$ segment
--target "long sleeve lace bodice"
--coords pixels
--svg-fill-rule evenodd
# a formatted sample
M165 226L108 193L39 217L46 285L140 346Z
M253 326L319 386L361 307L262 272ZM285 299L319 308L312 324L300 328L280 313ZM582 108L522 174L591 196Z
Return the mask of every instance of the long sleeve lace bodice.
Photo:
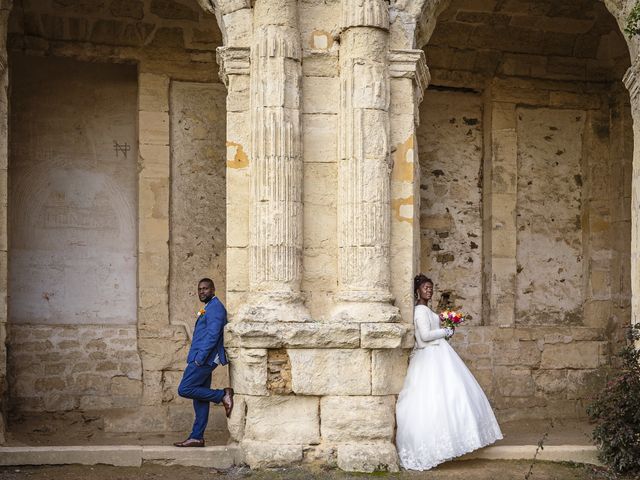
M416 305L414 312L415 335L416 343L416 348L423 348L429 344L437 344L442 339L446 337L446 330L440 327L440 322L438 316L430 309L424 305Z

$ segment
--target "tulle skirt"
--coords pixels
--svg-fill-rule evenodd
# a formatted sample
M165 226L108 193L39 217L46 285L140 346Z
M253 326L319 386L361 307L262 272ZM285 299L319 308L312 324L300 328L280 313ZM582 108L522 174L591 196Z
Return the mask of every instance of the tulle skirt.
M466 366L447 341L442 340L437 343L415 351L409 365L403 388L399 395L396 408L397 428L396 443L401 464L406 470L426 470L446 461L490 444L503 437L492 409L482 389Z

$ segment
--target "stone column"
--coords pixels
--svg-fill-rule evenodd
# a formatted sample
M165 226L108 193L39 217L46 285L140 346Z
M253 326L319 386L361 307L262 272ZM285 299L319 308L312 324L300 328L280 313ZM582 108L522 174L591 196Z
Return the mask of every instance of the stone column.
M293 0L281 0L277 2L258 0L254 7L254 33L251 51L250 82L251 147L250 186L249 257L250 298L238 314L239 320L278 321L297 322L309 321L310 317L304 306L300 288L302 269L302 152L300 116L301 50L298 26L297 2Z
M389 65L389 23L388 4L382 0L343 0L340 60L340 79L341 87L338 184L338 230L339 264L337 306L333 313L334 320L356 322L393 322L399 320L399 309L391 304L393 298L390 291L390 186Z
M631 107L631 112L633 117L634 143L632 174L631 232L631 318L634 325L640 321L640 60L637 56L632 65L624 76L623 81L629 92Z

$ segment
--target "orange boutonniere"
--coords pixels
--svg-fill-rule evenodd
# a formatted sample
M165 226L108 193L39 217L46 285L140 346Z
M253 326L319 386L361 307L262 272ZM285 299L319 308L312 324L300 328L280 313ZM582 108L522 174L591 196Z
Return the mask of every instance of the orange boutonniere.
M199 317L205 313L205 309L203 308L201 308L196 314L196 318L198 319Z

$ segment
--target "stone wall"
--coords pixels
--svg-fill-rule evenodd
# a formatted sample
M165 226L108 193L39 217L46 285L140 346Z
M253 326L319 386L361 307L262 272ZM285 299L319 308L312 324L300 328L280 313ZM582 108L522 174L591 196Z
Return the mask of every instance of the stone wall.
M186 324L192 323L199 304L193 296L197 280L205 275L215 277L218 290L225 297L225 206L224 173L221 161L225 123L224 88L219 83L214 49L223 41L215 16L203 10L195 0L101 0L96 2L49 0L19 2L14 5L9 22L8 48L37 62L39 57L59 57L92 62L123 63L137 66L137 97L126 104L134 107L133 125L137 125L138 152L133 147L130 153L137 162L134 190L137 194L133 216L137 237L135 248L137 283L127 290L134 305L133 318L136 328L118 325L116 332L125 332L126 340L99 340L110 331L105 325L78 326L75 335L89 332L108 349L123 342L116 357L134 355L139 358L136 368L117 361L115 368L101 360L96 365L81 361L74 368L63 368L61 363L76 361L79 354L73 339L56 340L58 328L72 338L69 324L56 325L50 330L51 340L42 339L45 354L58 359L58 367L46 371L40 383L36 386L22 369L15 368L16 388L11 394L9 405L18 408L18 398L39 396L43 382L59 383L57 376L64 375L76 400L56 403L57 391L46 391L40 402L29 402L31 411L102 408L100 417L106 431L187 431L192 421L191 403L177 397L175 392L186 357L188 342ZM88 383L98 375L107 377L91 404L89 398L92 386L87 383L86 392L75 378L82 374ZM224 416L220 409L212 409L211 435L224 427ZM9 340L12 358L22 358L21 341L12 334ZM42 326L33 326L32 335L44 336ZM24 324L16 333L31 338L24 329L32 328ZM170 197L181 213L172 216ZM218 377L220 382L229 382L224 370ZM108 109L118 112L116 101ZM77 370L83 365L87 366L85 373ZM86 354L101 355L89 349ZM122 381L123 374L133 382ZM176 95L186 90L190 95Z
M482 324L482 284L480 280L482 268L482 176L483 112L482 98L479 94L431 89L426 92L421 108L421 125L418 131L418 141L421 146L421 270L435 282L437 302L444 296L453 305L463 305L471 324Z
M619 346L623 327L630 322L631 160L629 101L619 82L629 62L625 43L614 20L600 3L590 1L558 7L556 2L536 2L536 6L462 1L453 3L441 15L425 50L433 81L421 107L422 169L422 269L438 282L434 306L447 294L451 304L470 312L474 320L457 335L454 343L488 392L502 420L547 416L584 416L586 399L600 386L612 351Z
M6 399L7 395L7 389L6 342L7 310L7 252L8 248L7 235L7 212L6 203L7 199L8 135L8 115L9 111L8 98L8 78L6 40L8 19L11 5L9 1L1 1L0 6L0 57L1 61L0 76L0 173L0 197L2 201L0 205L0 330L0 444L5 442L5 423L8 406Z
M10 325L10 337L8 367L9 371L9 394L14 413L37 412L58 412L76 409L87 411L136 406L139 402L142 385L141 380L142 374L140 358L137 348L136 331L134 326L68 325Z

